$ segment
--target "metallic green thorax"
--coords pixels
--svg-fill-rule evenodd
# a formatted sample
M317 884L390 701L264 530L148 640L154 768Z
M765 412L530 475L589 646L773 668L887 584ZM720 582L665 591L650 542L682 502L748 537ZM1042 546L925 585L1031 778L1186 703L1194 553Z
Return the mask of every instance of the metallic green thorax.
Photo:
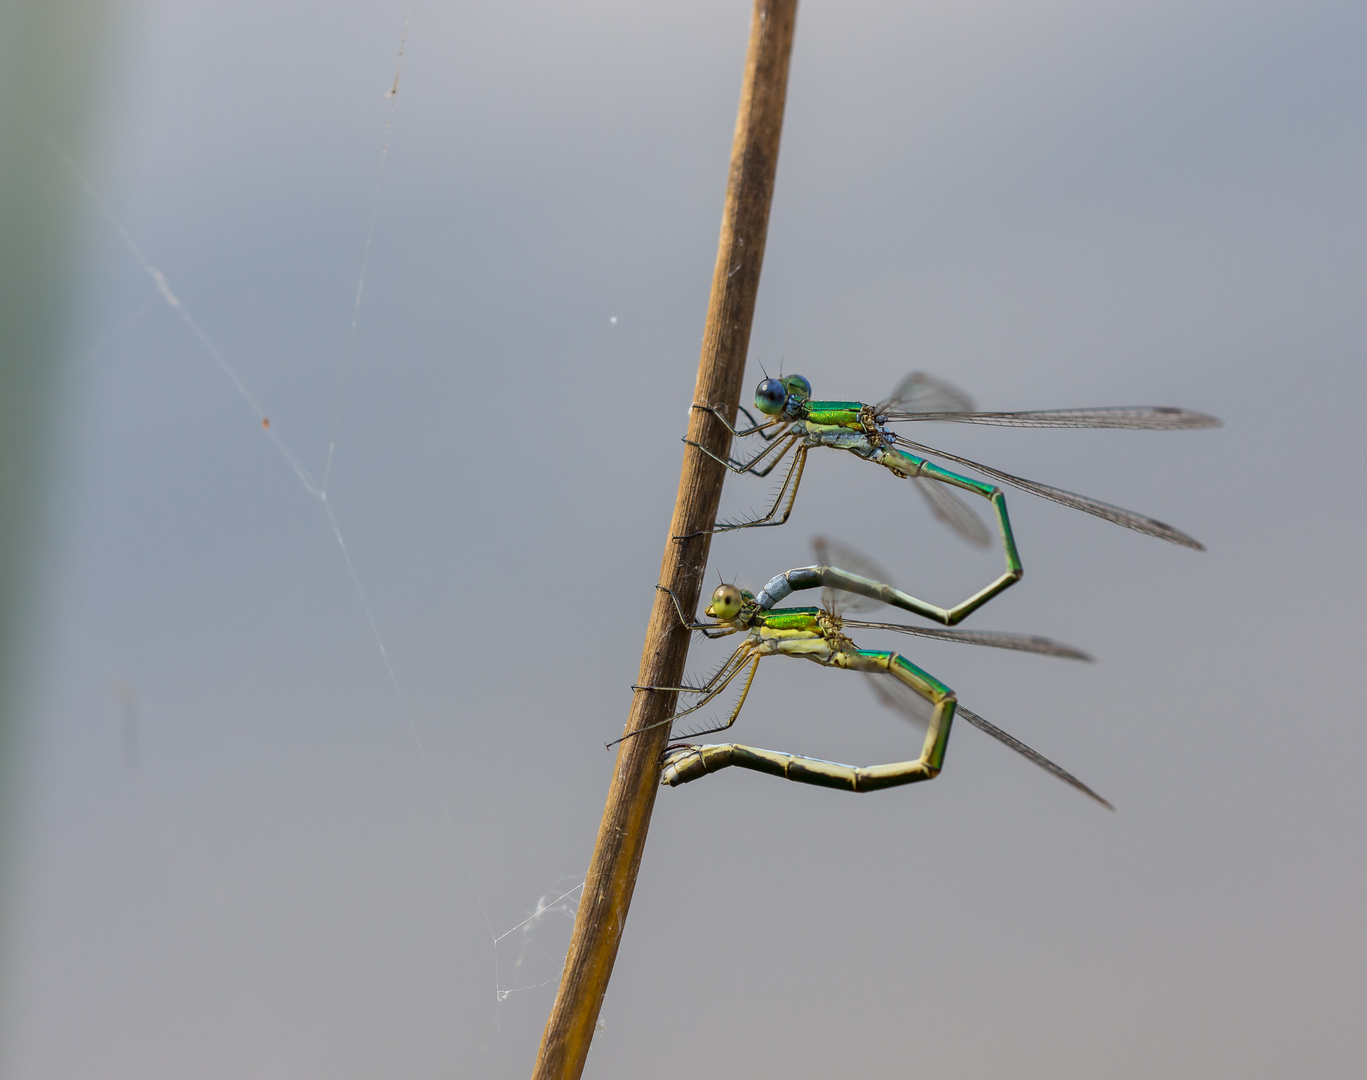
M795 418L804 420L813 425L840 427L863 430L864 426L860 416L861 411L865 408L864 403L855 401L812 401L803 403Z
M750 621L750 625L781 631L800 631L821 634L822 628L819 619L821 608L804 608L778 609L767 612L754 614Z

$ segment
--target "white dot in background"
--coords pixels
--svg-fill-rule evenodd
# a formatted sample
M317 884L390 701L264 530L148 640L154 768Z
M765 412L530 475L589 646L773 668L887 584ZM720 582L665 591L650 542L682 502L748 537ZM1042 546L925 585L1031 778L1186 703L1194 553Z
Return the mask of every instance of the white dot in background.
M609 320L611 324L616 324L618 320L617 316L611 316Z

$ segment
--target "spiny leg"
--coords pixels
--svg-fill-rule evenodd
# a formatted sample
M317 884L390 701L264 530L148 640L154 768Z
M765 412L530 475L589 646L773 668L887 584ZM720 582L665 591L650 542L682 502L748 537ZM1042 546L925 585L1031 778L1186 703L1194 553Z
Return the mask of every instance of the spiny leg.
M758 434L763 440L768 441L776 437L781 432L777 431L767 431L770 426L781 425L788 419L784 416L778 416L769 418L764 421L757 421L751 412L743 406L737 405L738 413L744 415L752 426L743 433L732 428L733 434L742 437L747 437L753 434ZM725 421L724 414L721 418ZM713 406L714 411L718 408Z
M633 691L658 691L697 694L703 695L696 704L674 713L672 719L693 713L704 707L722 693L752 659L757 662L763 655L752 655L754 646L747 640L741 644L719 667L715 673L701 686L632 685Z
M791 433L786 435L779 434L774 437L776 441L771 441L747 461L739 461L731 457L723 458L696 441L684 436L681 441L698 449L733 472L739 474L749 473L762 477L767 476L786 455L795 443L802 437ZM772 455L772 460L766 465L759 465L762 461Z
M777 492L773 503L767 513L752 520L737 522L725 522L711 529L675 537L676 540L688 539L708 532L716 534L754 527L771 527L780 526L788 520L796 498L808 451L806 446L798 445L791 464ZM792 436L796 441L799 436Z
M779 440L770 448L781 447L769 462L762 466L757 464L746 470L756 477L763 478L769 476L786 456L791 449L802 441L802 436L795 433L790 433Z
M695 706L673 712L670 717L627 734L606 744L609 748L629 738L662 726L672 725L679 717L688 715L701 709L723 692L726 688L748 664L750 670L738 699L728 720L723 725L693 733L697 735L711 733L729 728L735 721L745 701L763 654L744 655L751 647L748 642L742 644L719 668L703 687L677 687L633 685L632 690L649 690L700 693L706 694Z
M851 651L836 653L830 663L852 670L889 673L932 703L934 710L919 759L864 767L853 766L733 743L716 745L678 745L666 750L661 782L674 787L727 767L747 768L798 782L859 793L933 779L942 769L956 704L953 690L894 652Z
M694 737L718 732L729 729L735 722L745 702L757 671L758 666L763 654L756 654L750 664L749 672L736 702L727 720L721 725L703 729L690 733L686 737ZM686 710L685 713L675 713L671 721L679 716L695 710Z
M777 426L787 424L790 419L785 416L777 416L762 422L757 422L749 411L742 406L737 406L737 411L745 416L751 425L749 429L739 430L729 422L721 408L715 405L700 405L695 403L692 407L694 410L707 412L716 417L735 437L742 438L757 434L767 442L775 437L779 433L767 430Z
M746 416L752 426L741 431L728 421L720 407L713 405L704 406L694 403L692 409L705 412L717 418L734 438L744 438L758 433L765 444L771 444L773 440L782 436L791 424L791 420L785 416L774 417L762 423L757 423L749 412L738 405L738 411ZM767 445L747 462L742 462L728 455L725 459L713 453L701 444L685 436L681 440L698 448L733 471L740 472L750 471L773 449L773 445Z

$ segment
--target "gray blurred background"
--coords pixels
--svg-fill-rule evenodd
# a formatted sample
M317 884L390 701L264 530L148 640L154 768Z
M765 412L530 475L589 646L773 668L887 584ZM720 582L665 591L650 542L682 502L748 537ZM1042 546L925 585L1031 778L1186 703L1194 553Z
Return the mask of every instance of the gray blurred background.
M6 101L63 143L110 217L32 126L3 151L47 161L74 233L32 605L24 615L24 682L7 687L24 727L11 741L0 1075L39 1078L519 1077L528 1073L550 1004L626 711L673 500L716 243L750 9L747 2L412 5L397 96L391 98L406 3L120 4L91 52L92 120L70 125L21 84ZM858 798L733 771L661 795L589 1076L1358 1077L1366 1070L1367 947L1360 688L1364 601L1361 421L1367 255L1367 10L1355 3L804 3L747 385L780 366L809 376L818 396L877 400L913 368L940 374L995 409L1175 403L1223 416L1222 432L921 430L918 439L1169 520L1209 544L1199 555L1018 493L1008 497L1028 574L970 625L1050 634L1094 651L1096 665L901 642L968 705L1076 772L1119 806L1111 815L964 725L937 783ZM918 595L951 602L998 573L1000 553L969 550L934 522L910 487L841 455L813 455L791 523L715 542L714 569L748 587L810 560L809 537L822 531L863 549ZM847 674L776 660L762 668L735 737L764 746L863 764L909 756L920 739ZM724 513L763 504L766 482L729 479ZM702 642L689 662L699 673L723 653ZM182 304L170 307L131 242Z

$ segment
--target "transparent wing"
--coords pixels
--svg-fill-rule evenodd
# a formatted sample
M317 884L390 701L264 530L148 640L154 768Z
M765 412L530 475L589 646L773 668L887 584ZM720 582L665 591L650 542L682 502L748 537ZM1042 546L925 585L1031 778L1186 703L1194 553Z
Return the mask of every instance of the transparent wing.
M987 721L982 717L959 705L956 710L956 716L964 719L974 726L995 738L1059 779L1085 794L1110 810L1116 809L1111 803L1073 775L1006 732Z
M1205 546L1190 536L1167 524L1125 509L1084 496L1018 477L968 459L954 455L896 436L896 442L923 454L934 456L963 465L1025 491L1055 502L1102 518L1122 526L1184 546L1203 551Z
M956 715L1003 743L1054 776L1087 795L1109 809L1114 810L1114 806L1077 778L1006 732L959 704L956 709ZM933 708L927 700L893 677L884 673L870 673L869 683L879 701L898 712L922 729L928 728Z
M933 712L933 707L929 701L917 694L894 677L885 673L867 673L869 687L881 704L899 713L923 731L928 728Z
M876 413L883 414L890 412L952 414L972 414L976 404L968 394L949 383L922 372L913 372L901 381L890 396L875 407Z
M870 580L893 585L886 571L870 559L839 541L819 535L812 538L811 543L818 565L825 566L834 566ZM848 612L873 610L883 605L878 599L827 587L822 592L822 606L828 611L838 616Z
M1103 407L1095 408L1014 412L976 412L968 410L889 409L886 413L879 409L880 416L887 421L939 421L1019 427L1076 428L1114 428L1160 430L1182 430L1220 427L1223 423L1217 418L1200 412L1172 407Z
M991 535L974 510L961 500L946 486L923 477L917 477L913 481L917 490L925 497L935 518L969 543L978 547L987 547L991 540Z
M1027 652L1042 655L1090 662L1094 658L1085 651L1043 636L1003 632L959 630L917 627L891 623L869 622L844 619L843 626L861 629L883 629L938 640Z

